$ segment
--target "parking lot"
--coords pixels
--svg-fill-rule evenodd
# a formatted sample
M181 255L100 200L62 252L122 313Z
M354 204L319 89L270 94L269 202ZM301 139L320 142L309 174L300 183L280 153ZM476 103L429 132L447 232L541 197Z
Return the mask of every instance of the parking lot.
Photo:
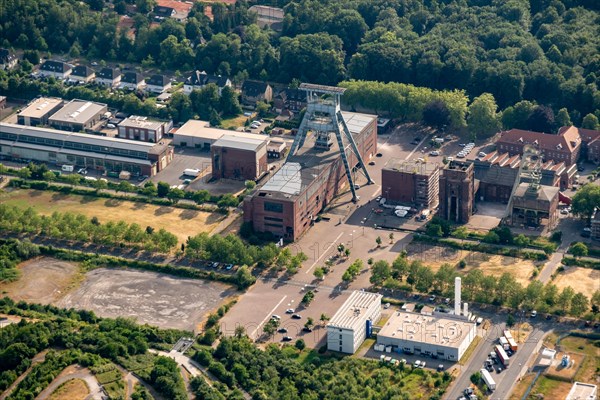
M175 153L172 162L164 169L154 176L150 178L151 181L156 182L162 181L167 183L172 186L182 185L184 180L191 178L187 176L183 176L183 171L186 169L197 169L209 174L210 177L211 165L210 152L195 150L197 149L191 149L175 148Z

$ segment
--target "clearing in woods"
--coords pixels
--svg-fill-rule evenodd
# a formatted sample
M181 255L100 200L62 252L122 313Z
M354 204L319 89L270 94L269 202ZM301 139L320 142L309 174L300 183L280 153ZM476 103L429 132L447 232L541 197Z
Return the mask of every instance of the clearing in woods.
M39 213L45 215L50 215L54 212L71 212L84 215L90 218L96 216L101 223L122 221L139 224L143 229L148 225L158 230L162 228L176 235L182 243L189 237L204 232L211 232L216 225L224 218L223 214L191 210L167 206L160 206L138 202L59 193L55 192L23 189L11 189L0 194L0 203L25 208L31 206Z
M64 383L51 394L49 400L59 400L63 399L76 400L84 400L89 393L89 389L86 383L81 379L73 379Z
M14 301L26 301L31 303L50 304L63 297L65 293L76 285L82 277L76 264L47 257L41 257L21 263L18 268L22 272L18 281L7 283L0 283L0 295L11 297Z

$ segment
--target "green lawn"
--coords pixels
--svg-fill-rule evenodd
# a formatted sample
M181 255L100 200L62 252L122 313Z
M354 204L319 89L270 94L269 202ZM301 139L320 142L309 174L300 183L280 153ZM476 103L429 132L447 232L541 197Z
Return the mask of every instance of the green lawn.
M253 117L247 117L242 114L242 115L235 117L227 119L222 120L221 125L223 129L236 128L243 127L247 119L251 118Z

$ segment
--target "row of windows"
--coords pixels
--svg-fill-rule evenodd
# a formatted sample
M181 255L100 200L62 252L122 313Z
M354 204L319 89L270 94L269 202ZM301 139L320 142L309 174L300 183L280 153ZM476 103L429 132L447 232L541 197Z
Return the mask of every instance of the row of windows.
M106 154L121 155L133 158L142 159L147 159L147 153L133 150L118 148L112 148L84 143L69 141L64 141L36 136L22 135L18 135L4 132L0 132L0 139L15 141L18 141L22 143L27 143L43 145L54 147L94 152L97 153Z

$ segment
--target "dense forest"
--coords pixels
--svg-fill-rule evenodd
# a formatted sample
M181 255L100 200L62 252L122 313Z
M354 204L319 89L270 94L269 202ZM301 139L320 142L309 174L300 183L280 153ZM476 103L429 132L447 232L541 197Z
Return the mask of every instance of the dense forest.
M452 379L449 373L438 373L407 367L401 364L397 367L382 365L376 361L317 355L315 351L308 352L300 350L301 345L280 347L272 344L263 351L254 346L250 340L242 334L237 337L223 338L215 350L199 350L194 357L199 362L204 365L223 382L232 387L239 385L247 391L257 400L276 399L281 400L308 399L390 399L407 400L417 398L439 399ZM214 395L210 399L221 398Z
M246 1L239 1L233 6L212 5L213 22L204 15L204 5L196 3L186 23L169 20L151 25L152 0L118 0L113 4L99 0L80 2L73 0L5 0L0 11L0 36L4 47L26 48L124 62L141 62L183 72L195 68L231 76L238 82L250 77L285 83L295 78L316 83L336 84L345 79L397 82L436 89L464 89L471 99L489 92L502 110L524 99L549 106L556 112L565 107L576 125L589 113L600 114L600 60L599 3L591 0L344 0L335 2L311 0L268 2L286 10L282 34L259 29ZM117 28L119 14L133 14L136 35L133 39Z
M44 350L51 349L45 356L45 360L34 366L32 370L10 395L9 399L33 399L67 366L76 363L91 369L110 363L126 364L136 357L147 353L148 348L167 349L183 335L189 335L189 331L163 330L145 325L141 326L129 319L103 319L96 317L94 312L69 310L21 302L16 303L8 298L0 299L0 313L23 316L21 322L4 327L0 336L0 392L4 391L22 373L31 365L33 356ZM176 365L169 359L157 357L147 370L137 372L147 377L154 387L167 398L176 399L186 399L185 390Z

